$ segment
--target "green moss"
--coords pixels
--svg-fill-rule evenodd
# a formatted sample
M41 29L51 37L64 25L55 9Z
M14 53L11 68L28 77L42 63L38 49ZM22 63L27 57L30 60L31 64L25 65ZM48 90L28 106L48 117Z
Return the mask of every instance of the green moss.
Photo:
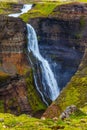
M75 34L75 39L81 39L82 37L81 31L80 33Z
M34 83L33 74L32 75L32 70L31 70L27 72L26 77L27 91L28 100L31 107L34 113L41 110L45 110L46 109L46 105L44 104L40 98L40 96L39 96L37 91L36 90Z
M80 20L80 26L81 28L85 27L86 23L86 21L84 17L81 17Z
M10 11L8 10L11 9L11 4L6 2L0 2L0 14L6 14Z
M87 104L86 102L82 108L80 108L81 110L82 111L87 114Z
M4 101L2 100L0 100L0 112L4 112Z
M10 76L7 74L0 72L0 83L6 82L6 80L8 80Z
M8 101L8 105L7 103L8 109L5 111L8 113L14 113L15 110L19 116L21 110L20 106L18 106L16 97L12 97L14 98L10 98Z
M27 13L24 14L20 16L25 22L29 22L27 21L31 18L41 17L45 17L49 15L58 4L48 3L39 3L35 4L36 5L32 8L34 9L32 9Z
M69 106L73 104L79 107L83 106L87 100L86 96L87 90L87 77L80 77L77 76L73 77L71 81L65 89L64 87L64 89L60 95L57 101L55 102L59 104L58 105L62 108L63 111L67 106Z
M20 116L17 116L19 117L9 114L4 114L0 113L0 119L4 119L1 121L0 122L0 129L2 130L6 130L4 129L9 130L56 130L60 129L67 130L86 130L87 126L87 116L83 116L82 118L78 118L74 116L71 118L69 118L63 121L59 119L55 121L51 119L47 119L43 120L29 117L28 115L24 115L24 114Z
M64 88L59 97L55 102L61 109L61 111L65 110L66 107L71 105L73 104L80 108L81 107L83 107L86 102L87 104L87 76L84 74L87 73L86 71L84 72L83 70L83 75L81 74L82 72L78 71L76 74L71 80L65 88Z

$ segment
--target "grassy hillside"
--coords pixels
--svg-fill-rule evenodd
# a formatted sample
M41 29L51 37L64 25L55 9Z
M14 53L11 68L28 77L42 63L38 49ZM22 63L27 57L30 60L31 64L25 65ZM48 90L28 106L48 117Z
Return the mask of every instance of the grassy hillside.
M28 12L22 15L21 14L21 18L26 22L29 22L27 21L31 18L42 17L46 17L50 15L56 6L60 6L59 5L71 2L73 1L69 1L67 0L67 2L60 1L58 0L54 2L55 1L52 1L48 0L50 1L45 0L47 1L44 0L43 3L34 2L35 4L35 6ZM87 2L87 0L76 0L79 2Z
M42 17L47 17L53 10L57 5L58 4L48 3L43 3L39 4L35 4L34 8L27 13L22 15L21 16L22 19L26 22L30 19L28 18Z
M73 115L65 120L63 121L59 119L44 119L43 117L43 120L41 119L32 118L27 115L24 115L24 114L20 116L17 116L19 117L9 114L4 114L0 113L0 130L6 130L4 129L9 130L60 130L58 129L62 130L60 129L67 130L87 130L87 116L85 115ZM86 108L82 109L86 112L87 112L87 106Z
M9 3L5 2L0 2L0 14L4 14L10 12L7 10L11 9L11 7Z

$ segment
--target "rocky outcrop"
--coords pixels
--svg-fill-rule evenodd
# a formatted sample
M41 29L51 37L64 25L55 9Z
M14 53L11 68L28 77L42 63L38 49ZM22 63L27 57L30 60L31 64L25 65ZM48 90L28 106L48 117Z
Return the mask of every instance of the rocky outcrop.
M63 120L70 117L71 115L75 115L73 116L77 115L75 116L86 115L74 105L70 105L72 106L68 106L65 111L61 113L60 118L61 119Z

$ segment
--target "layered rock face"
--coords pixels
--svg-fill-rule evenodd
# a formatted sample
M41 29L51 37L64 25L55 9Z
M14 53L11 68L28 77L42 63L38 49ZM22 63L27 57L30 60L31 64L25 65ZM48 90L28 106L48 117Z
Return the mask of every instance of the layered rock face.
M27 65L27 61L24 54L24 50L26 46L26 36L25 38L26 32L26 24L22 21L19 19L13 18L2 16L0 16L0 58L1 70L9 73L12 73L12 66L13 68L13 72L14 74L14 70L15 68L16 72L21 73L23 70L24 64Z
M87 23L86 22L86 12L87 14L86 7L87 9L86 5L80 4L74 3L76 4L65 5L55 8L55 10L50 14L48 18L38 18L29 20L29 22L35 29L36 30L39 42L39 46L41 54L48 60L53 71L58 82L58 85L61 91L63 87L64 87L74 74L77 70L82 58L83 54L84 54L85 44L87 40L86 41L86 36L87 28L85 28Z
M19 78L15 76L13 79L11 77L10 81L9 79L7 83L3 84L3 86L4 87L0 88L0 104L1 106L0 111L3 112L8 112L18 115L22 113L28 113L26 114L30 113L29 114L31 113L31 109L30 105L28 101L27 94L27 90L25 80L23 78L19 80Z
M19 76L19 79L18 76L14 76L17 74L23 74L24 67L28 65L26 57L24 53L24 48L26 48L26 24L20 19L12 18L4 16L1 15L0 18L0 100L2 108L3 108L2 111L4 110L6 112L10 112L15 114L19 114L24 111L29 112L29 107L26 90L26 84L24 79L21 80ZM6 75L10 75L9 76L5 76L5 74L6 72ZM14 75L12 79L12 77L11 75ZM4 78L4 79L2 78L3 76Z

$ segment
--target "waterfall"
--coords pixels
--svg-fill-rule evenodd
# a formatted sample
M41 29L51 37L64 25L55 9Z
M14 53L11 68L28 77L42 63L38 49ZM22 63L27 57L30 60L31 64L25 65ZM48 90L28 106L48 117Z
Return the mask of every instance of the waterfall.
M37 38L36 33L32 26L28 24L27 23L28 37L28 53L32 53L33 57L35 57L37 60L38 61L41 72L41 76L40 74L39 78L37 78L37 74L38 76L37 72L34 72L34 78L37 91L39 92L42 98L45 103L45 104L49 105L48 104L46 100L46 98L47 98L53 101L58 97L59 93L59 89L55 78L53 73L47 60L44 59L41 55L39 51ZM32 4L24 4L23 8L22 8L20 13L11 14L7 15L13 17L18 17L22 14L26 13L32 8ZM30 55L28 54L27 53L28 57L28 58L32 65L33 69L34 70L35 70L31 59L30 60ZM39 83L42 84L42 88L39 87L37 79L38 80L40 80Z
M32 7L32 4L27 5L29 4L24 4L22 9L20 11L22 12L19 13L11 14L7 15L11 17L16 17L14 18L18 17L23 14L28 12Z
M36 33L34 29L31 25L27 24L28 36L28 51L29 53L32 52L33 56L37 59L40 65L41 71L41 79L43 90L43 92L41 92L39 86L37 85L37 81L35 81L35 82L40 94L42 95L43 94L48 98L52 100L53 101L57 98L59 94L59 90L56 79L55 78L53 73L47 60L42 57L39 51L38 43ZM35 78L35 75L34 76Z

